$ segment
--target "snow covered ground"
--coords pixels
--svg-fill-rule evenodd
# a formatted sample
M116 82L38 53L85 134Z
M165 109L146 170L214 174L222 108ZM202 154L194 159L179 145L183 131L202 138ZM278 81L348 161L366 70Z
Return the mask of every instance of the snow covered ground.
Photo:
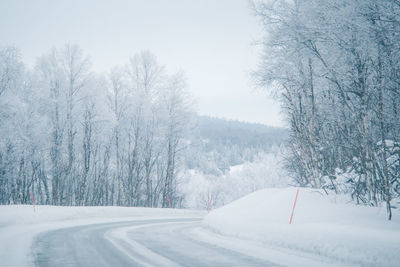
M204 216L204 212L198 211L171 209L130 208L124 207L69 207L47 206L35 206L35 213L32 206L17 205L11 206L0 206L0 266L31 266L33 263L33 256L31 252L34 237L41 233L49 231L68 227L106 223L139 220L173 219L182 218L200 218Z
M44 260L69 259L64 251L82 250L84 255L94 253L96 259L107 266L106 260L114 259L118 263L127 262L140 259L149 266L157 266L157 262L163 262L162 266L188 265L199 266L222 263L239 266L263 266L267 265L302 266L400 266L400 212L394 210L393 221L387 221L385 208L357 207L343 196L326 196L321 191L301 188L298 198L292 224L288 225L297 188L277 188L260 190L211 212L204 217L205 212L186 210L113 207L70 207L36 206L35 213L32 206L0 206L0 266L31 266L35 261L35 245L40 255L46 254ZM199 218L203 218L203 223L199 224ZM100 250L95 252L96 244ZM84 252L87 247L91 251ZM101 262L101 255L105 260Z
M253 252L263 246L265 253L272 256L268 260L279 261L284 265L299 266L321 266L319 261L313 263L313 259L322 260L326 265L341 266L356 266L360 265L371 266L400 266L400 212L394 210L393 221L387 221L385 207L364 207L356 206L343 196L326 196L323 191L301 188L298 198L292 224L289 224L291 214L296 193L296 188L285 188L283 189L266 189L255 192L245 197L213 211L207 215L203 221L205 227L221 235L220 242L230 242L223 237L236 239L247 240L249 247L254 246ZM287 253L292 254L295 258L288 258ZM294 260L298 256L299 261ZM275 250L275 254L270 252Z

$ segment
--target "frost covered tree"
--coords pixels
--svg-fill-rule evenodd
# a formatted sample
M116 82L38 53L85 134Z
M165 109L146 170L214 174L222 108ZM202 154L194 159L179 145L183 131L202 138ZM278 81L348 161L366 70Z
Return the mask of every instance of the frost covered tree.
M253 9L262 22L266 33L263 43L264 51L256 76L258 84L271 90L280 97L291 129L290 156L287 161L287 166L292 172L294 179L301 185L349 192L357 202L376 205L381 201L386 202L389 220L391 217L391 198L399 195L398 169L394 172L389 172L389 164L393 170L399 167L397 146L400 132L397 119L400 100L398 79L399 59L399 16L400 6L398 1L389 0L379 1L311 1L307 0L283 1L253 1ZM347 180L338 179L342 173L351 174Z
M177 193L177 176L179 163L178 160L179 153L185 144L183 142L187 132L190 121L191 112L190 111L190 99L187 94L186 89L186 82L182 73L179 73L174 76L170 77L168 81L165 89L161 96L163 113L165 114L165 125L165 135L164 139L166 150L164 152L164 156L166 163L162 186L162 198L163 196L162 206L175 205L180 202L180 197Z
M113 205L165 207L165 197L170 198L172 206L179 206L177 188L177 167L181 161L180 154L187 133L186 129L191 117L191 106L182 104L187 102L186 85L182 82L181 75L168 75L163 67L158 64L155 56L149 52L141 52L134 56L125 67L114 68L108 76L92 73L89 60L77 45L67 45L61 49L54 49L39 58L34 69L30 70L24 67L18 50L12 47L7 47L0 50L0 167L0 204L29 204L33 198L37 204L71 205Z
M52 131L50 136L51 142L50 154L52 170L52 184L53 204L73 204L74 185L77 181L76 154L75 139L77 132L76 126L77 120L77 115L78 95L84 86L88 76L87 72L89 67L88 59L83 57L83 53L79 47L70 45L66 45L63 50L57 50L53 49L49 54L42 57L39 61L36 69L39 77L40 85L46 95L44 96L48 106L48 115Z

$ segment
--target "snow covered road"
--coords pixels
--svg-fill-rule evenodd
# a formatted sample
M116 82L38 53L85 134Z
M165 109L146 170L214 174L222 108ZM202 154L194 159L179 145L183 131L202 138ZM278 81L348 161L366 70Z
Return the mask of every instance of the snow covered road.
M192 235L193 230L200 226L200 220L196 218L180 218L176 219L161 219L139 220L124 222L117 222L73 227L60 229L42 233L34 239L33 246L34 261L36 266L277 266L277 265L208 243L198 240L196 236Z
M292 208L296 188L261 190L210 212L180 209L137 208L123 207L75 207L37 206L34 211L32 206L22 205L0 206L0 267L61 266L258 266L394 266L399 266L400 258L400 214L396 210L392 221L386 221L384 207L373 207L357 206L338 195L324 195L315 190L303 188L300 194L293 224L288 223Z

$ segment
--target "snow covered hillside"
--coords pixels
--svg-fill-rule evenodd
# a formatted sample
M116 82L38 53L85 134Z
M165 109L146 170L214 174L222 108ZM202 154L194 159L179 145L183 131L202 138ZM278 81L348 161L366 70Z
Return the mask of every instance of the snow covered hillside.
M326 196L323 191L301 188L299 193L292 223L289 222L296 194L296 188L285 188L281 189L266 189L258 191L213 211L207 215L203 221L203 225L217 233L241 239L245 239L257 242L262 246L283 251L289 250L299 254L304 258L318 256L324 258L327 264L340 265L399 266L400 260L400 213L396 211L392 221L387 221L385 208L356 206L345 196L332 195ZM296 265L301 265L299 261Z

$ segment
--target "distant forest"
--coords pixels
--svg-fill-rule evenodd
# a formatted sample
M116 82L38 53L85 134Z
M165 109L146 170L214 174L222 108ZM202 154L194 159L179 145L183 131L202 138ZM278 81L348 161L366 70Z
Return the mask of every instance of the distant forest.
M204 116L199 116L197 119L197 126L192 133L192 145L188 148L185 160L186 167L190 169L198 169L207 174L212 174L216 175L221 174L228 170L230 166L241 164L245 162L253 162L259 153L269 153L272 149L283 145L289 136L289 129L268 126L261 124L235 121Z

